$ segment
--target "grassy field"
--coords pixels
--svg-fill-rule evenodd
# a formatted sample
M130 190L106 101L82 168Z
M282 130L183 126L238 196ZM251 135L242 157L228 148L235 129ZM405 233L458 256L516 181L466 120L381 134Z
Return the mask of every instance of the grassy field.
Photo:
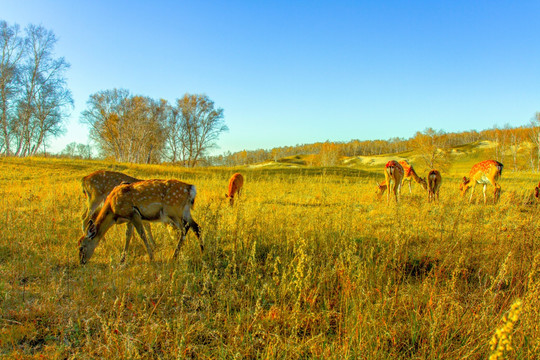
M164 166L149 166L34 158L22 159L0 158L0 358L116 359L235 358L330 359L484 359L488 358L531 359L540 358L540 271L539 212L537 206L524 204L540 176L526 172L503 172L501 200L497 205L467 204L459 197L458 184L475 160L472 156L455 164L444 176L440 204L429 205L419 186L404 190L401 203L389 205L375 199L375 181L383 178L381 169L375 167L219 169L187 170ZM192 214L201 227L206 251L202 254L191 232L176 262L170 261L175 245L162 224L153 225L157 246L154 263L149 262L142 240L134 239L125 265L120 265L125 225L111 228L86 266L78 265L77 239L81 236L80 216L84 203L79 179L97 169L117 170L141 178L176 178L197 185L198 194ZM229 175L239 170L245 175L244 195L232 209L224 199ZM479 188L475 200L481 200Z

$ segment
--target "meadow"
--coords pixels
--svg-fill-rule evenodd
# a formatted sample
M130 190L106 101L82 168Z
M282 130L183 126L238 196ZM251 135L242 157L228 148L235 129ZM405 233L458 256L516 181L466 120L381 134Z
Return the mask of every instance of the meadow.
M106 162L36 158L0 158L0 357L19 359L185 359L279 358L284 359L484 359L488 358L531 359L540 358L540 272L539 209L527 201L540 176L530 172L505 170L501 179L502 193L499 203L483 205L478 187L472 205L460 199L459 182L477 158L472 157L457 161L443 177L440 203L427 204L427 195L418 185L403 189L399 205L375 198L375 181L384 178L380 167L314 167L206 168L186 169L162 165L132 165ZM193 233L189 233L177 261L170 261L175 244L162 224L152 226L157 245L154 262L150 262L140 238L134 238L125 265L120 264L125 224L111 228L87 265L79 265L77 242L82 233L80 215L85 204L79 179L97 169L117 170L142 178L175 178L197 185L198 194L192 214L201 227L205 250L202 254ZM240 170L246 178L243 195L232 208L224 198L229 175Z

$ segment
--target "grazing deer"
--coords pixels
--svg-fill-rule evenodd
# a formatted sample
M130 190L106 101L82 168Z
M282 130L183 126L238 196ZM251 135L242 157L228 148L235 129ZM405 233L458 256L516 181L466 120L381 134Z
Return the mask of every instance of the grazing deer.
M376 194L379 200L381 198L384 193L387 189L386 180L383 180L383 181L379 183L378 181L376 184L377 188L376 190Z
M228 190L227 194L225 196L230 199L230 205L232 206L234 202L234 197L237 193L239 197L240 196L244 181L242 174L238 173L234 173L236 174L233 174L229 181Z
M428 201L429 202L430 202L436 198L437 202L439 201L439 193L440 187L442 183L442 179L441 175L439 171L432 169L428 174L427 179Z
M87 233L79 239L79 256L81 265L87 263L92 256L97 245L112 225L127 222L131 223L135 228L145 244L150 260L153 260L153 252L148 242L143 229L142 221L162 222L171 226L170 231L171 235L181 235L174 253L173 259L177 257L181 246L189 229L192 228L199 240L201 251L203 251L203 245L200 239L199 225L191 218L191 210L193 206L196 194L195 186L175 180L146 180L128 184L123 184L116 187L107 197L95 221L89 220ZM124 262L131 238L126 238L125 245L121 261Z
M397 203L398 201L398 195L400 194L402 181L403 180L404 172L403 168L396 160L390 160L385 166L385 182L388 188L387 197L388 204L390 200L390 192L393 192Z
M85 195L87 202L87 206L82 215L82 227L83 233L86 232L90 219L96 220L95 219L104 201L111 191L117 186L124 183L133 183L141 180L119 172L100 170L83 177L82 182L83 194ZM144 223L144 227L147 233L150 242L155 248L155 243L152 234L150 225L148 223ZM133 224L127 223L126 236L130 238L133 234Z
M424 189L425 190L427 190L427 186L426 181L425 179L419 177L412 166L406 160L402 160L398 163L403 167L404 171L403 184L407 181L409 186L410 194L412 194L412 188L411 184L413 180L420 184Z
M468 189L472 187L469 203L471 202L475 187L478 183L483 185L484 204L486 203L486 188L488 183L494 186L494 203L496 203L500 196L501 187L497 182L501 175L503 168L503 164L494 160L485 160L474 165L471 170L468 178L463 176L463 181L460 185L461 194L464 196L468 190Z

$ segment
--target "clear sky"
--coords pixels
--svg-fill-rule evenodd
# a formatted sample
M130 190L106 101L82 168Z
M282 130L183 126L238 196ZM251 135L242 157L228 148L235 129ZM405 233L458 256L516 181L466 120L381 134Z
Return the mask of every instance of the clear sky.
M24 27L29 24L42 25L57 35L56 57L63 56L72 65L66 76L76 104L68 121L66 135L51 141L52 151L60 151L70 142L88 143L88 129L78 121L90 95L101 90L126 87L133 94L166 99L172 102L186 93L206 93L224 112L229 131L221 136L216 153L318 142L379 139L412 136L428 127L448 131L479 130L507 124L514 126L527 124L540 107L540 1L160 1L0 0L0 19Z

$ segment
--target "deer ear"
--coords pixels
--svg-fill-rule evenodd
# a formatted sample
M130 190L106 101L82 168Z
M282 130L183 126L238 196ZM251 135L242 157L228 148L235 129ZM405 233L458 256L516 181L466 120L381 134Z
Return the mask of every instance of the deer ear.
M97 230L95 225L93 221L94 220L90 220L88 224L87 237L91 239L92 239L96 236L97 232Z

